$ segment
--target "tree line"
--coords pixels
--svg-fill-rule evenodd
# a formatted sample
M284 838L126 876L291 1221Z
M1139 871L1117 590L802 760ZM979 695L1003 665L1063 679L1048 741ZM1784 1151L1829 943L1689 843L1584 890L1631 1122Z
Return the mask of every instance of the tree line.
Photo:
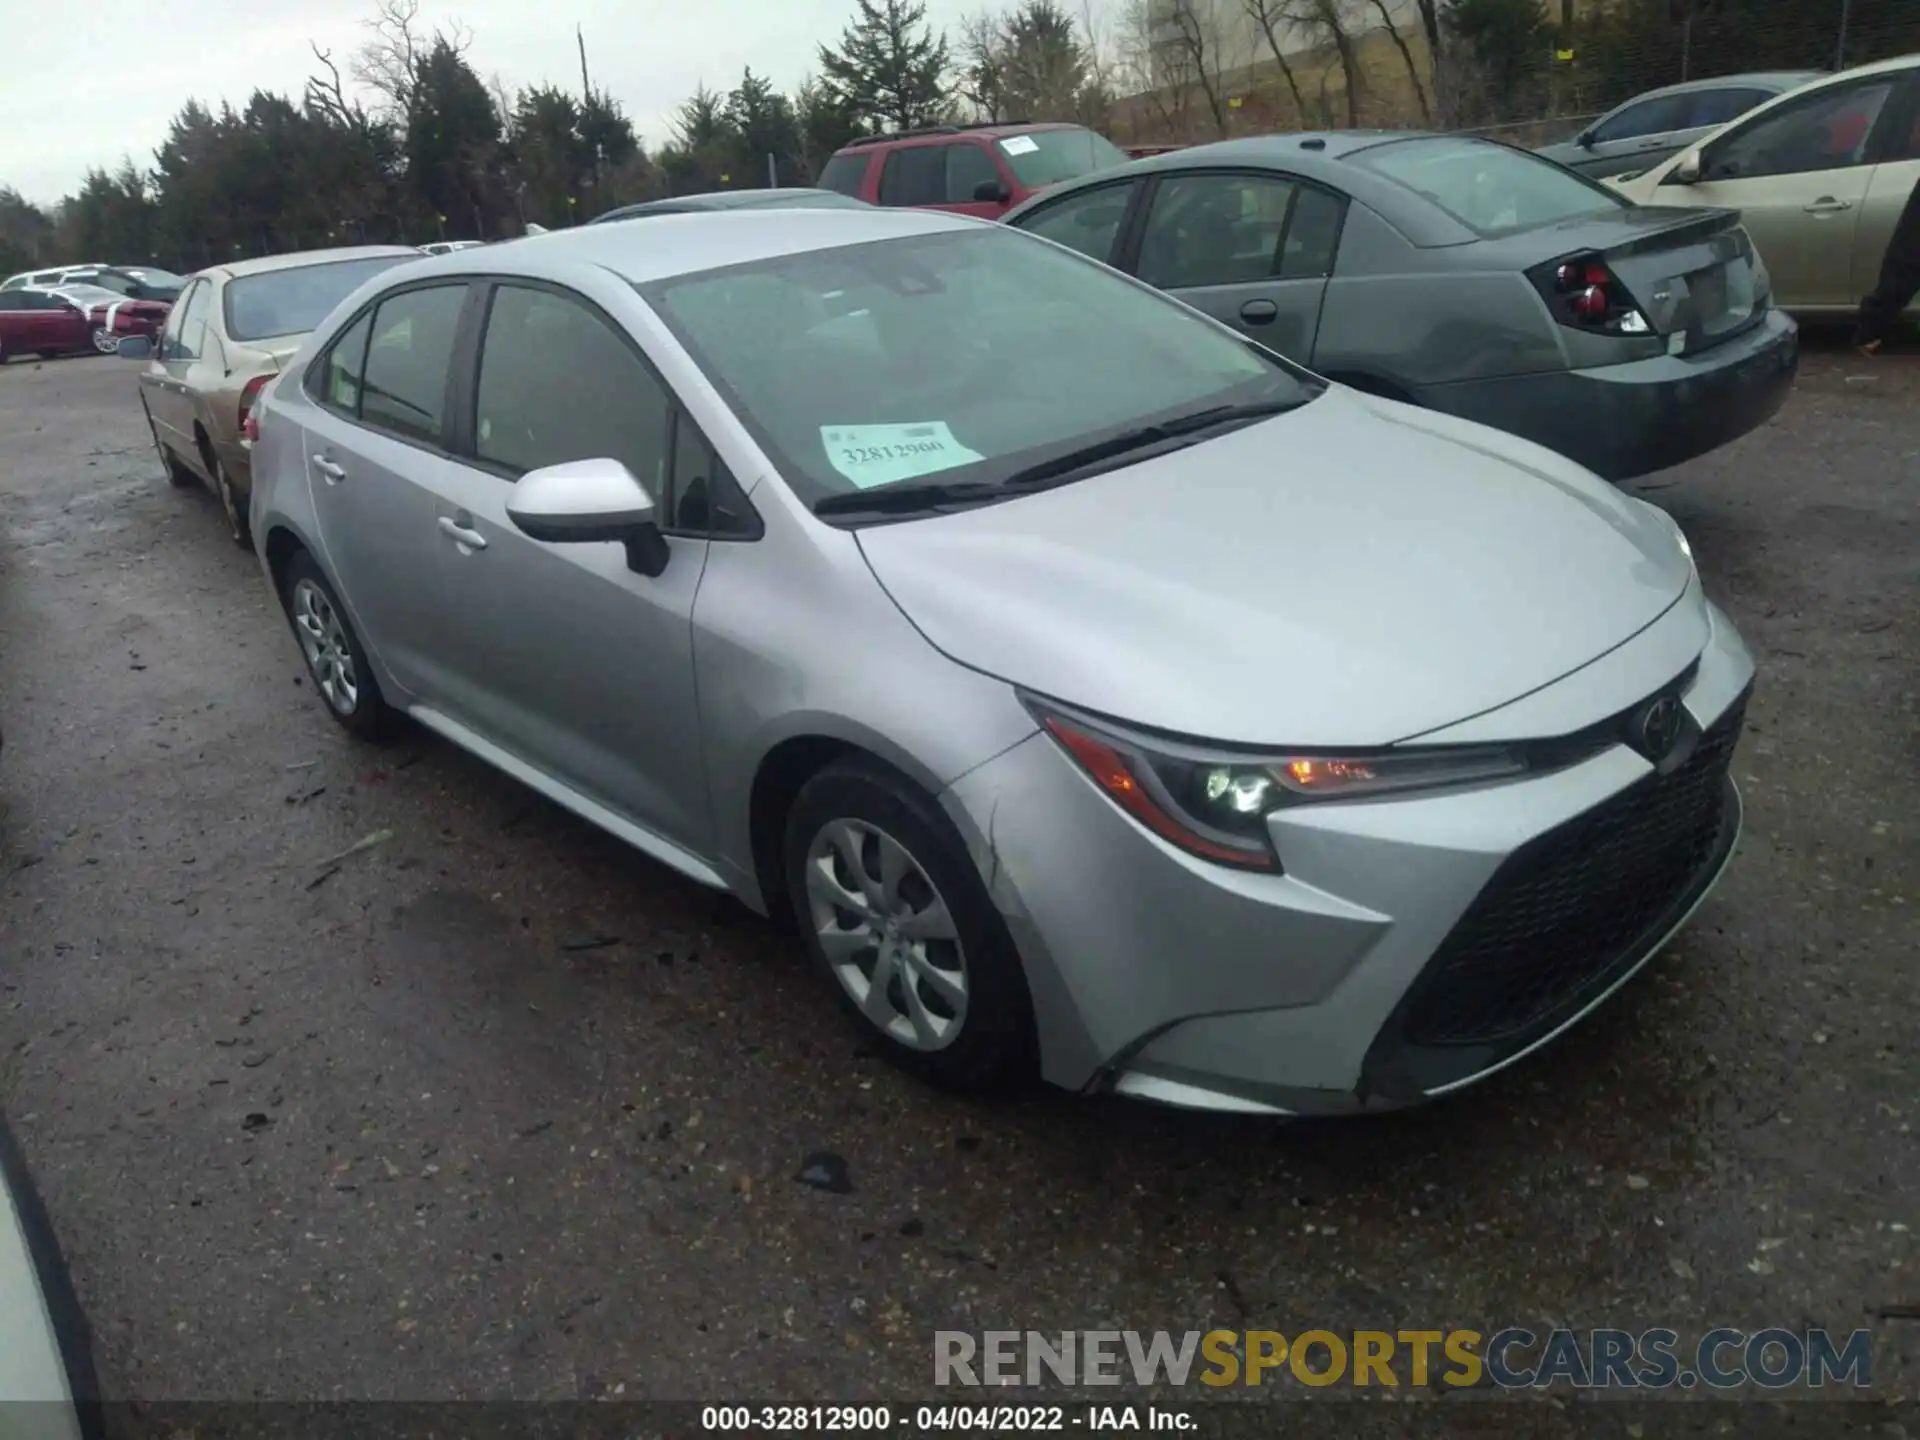
M676 110L667 140L649 150L618 103L590 76L583 43L579 90L547 84L514 90L475 71L465 27L423 28L416 0L376 0L364 45L344 58L315 48L313 73L298 97L256 91L242 107L185 102L150 161L89 170L76 192L47 212L0 183L0 274L66 259L144 260L184 271L228 259L330 245L520 235L530 223L555 229L634 201L722 188L810 184L832 152L858 136L963 120L1074 120L1126 140L1202 140L1250 130L1343 125L1470 126L1603 109L1643 89L1690 77L1771 68L1828 68L1920 49L1920 8L1909 0L1010 0L941 34L928 24L922 0L858 0L837 42L819 45L814 71L789 94L749 69L723 90L702 86Z

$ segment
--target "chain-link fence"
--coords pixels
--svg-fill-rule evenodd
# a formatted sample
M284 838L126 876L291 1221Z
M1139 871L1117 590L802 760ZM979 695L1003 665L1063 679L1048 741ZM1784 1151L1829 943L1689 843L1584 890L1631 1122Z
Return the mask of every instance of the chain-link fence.
M1528 147L1565 139L1598 115L1647 90L1691 79L1758 71L1831 71L1920 50L1920 0L1539 0L1538 5L1460 0L1438 6L1440 44L1431 47L1418 7L1358 6L1344 44L1321 43L1289 53L1285 67L1268 56L1229 66L1224 45L1209 76L1203 45L1188 45L1183 70L1156 88L1118 102L1113 129L1123 143L1198 142L1235 134L1341 126L1435 128L1485 133ZM1268 0L1239 0L1251 8Z

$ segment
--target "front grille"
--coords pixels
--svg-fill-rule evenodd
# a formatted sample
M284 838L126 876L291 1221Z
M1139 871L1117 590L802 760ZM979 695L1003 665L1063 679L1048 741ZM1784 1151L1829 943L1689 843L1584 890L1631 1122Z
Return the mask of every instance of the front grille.
M1744 700L1704 734L1684 764L1665 777L1652 777L1530 843L1504 861L1432 959L1406 1012L1404 1038L1411 1044L1431 1047L1498 1044L1515 1040L1590 997L1641 954L1720 853L1732 817L1725 780L1744 717Z

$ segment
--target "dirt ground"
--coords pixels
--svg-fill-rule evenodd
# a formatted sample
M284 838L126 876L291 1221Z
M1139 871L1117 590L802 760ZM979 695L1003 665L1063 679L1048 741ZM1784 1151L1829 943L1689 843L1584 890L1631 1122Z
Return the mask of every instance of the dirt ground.
M66 1246L112 1388L140 1397L857 1399L927 1393L934 1329L1497 1328L1505 1324L1872 1328L1879 1391L1915 1395L1920 1324L1879 1313L1920 1304L1920 982L1914 941L1919 910L1920 354L1863 362L1830 345L1808 355L1797 394L1773 425L1716 455L1634 486L1683 521L1712 595L1735 616L1762 667L1737 764L1748 824L1730 875L1668 954L1576 1034L1484 1087L1428 1109L1364 1123L1287 1127L1046 1095L988 1106L933 1095L864 1054L790 944L741 908L679 879L435 738L363 749L328 723L253 558L230 545L208 494L168 489L145 435L131 365L110 358L6 365L0 384L0 1093ZM803 1157L825 1149L846 1160L849 1194L798 1184Z

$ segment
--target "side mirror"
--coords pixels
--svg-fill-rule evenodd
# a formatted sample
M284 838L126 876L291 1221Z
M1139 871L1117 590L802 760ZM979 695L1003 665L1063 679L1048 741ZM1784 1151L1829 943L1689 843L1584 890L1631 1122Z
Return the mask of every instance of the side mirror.
M116 350L119 357L127 359L140 360L151 358L154 350L153 341L148 336L126 336L118 340Z
M1703 172L1703 159L1701 151L1696 149L1688 152L1682 156L1667 177L1670 182L1685 185L1691 185L1699 182Z
M622 462L607 457L560 463L526 472L515 485L505 508L515 526L531 538L546 543L620 542L626 546L628 567L640 574L652 577L663 572L670 552L656 522L656 501Z
M1591 127L1582 131L1574 137L1574 143L1584 149L1592 149L1594 145L1594 131Z
M972 195L976 203L1005 204L1011 197L1011 192L1003 182L997 179L978 182Z

